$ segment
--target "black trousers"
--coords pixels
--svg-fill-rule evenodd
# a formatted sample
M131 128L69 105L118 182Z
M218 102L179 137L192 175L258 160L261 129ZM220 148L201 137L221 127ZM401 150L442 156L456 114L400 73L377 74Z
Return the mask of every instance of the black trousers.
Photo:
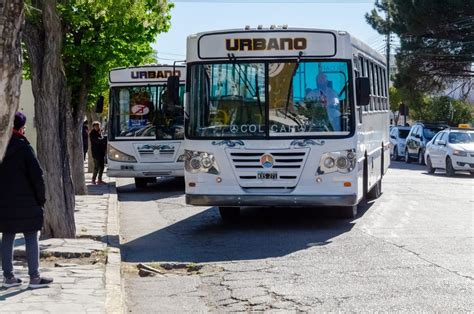
M97 177L100 182L102 179L102 177L105 165L104 158L98 158L100 159L94 158L94 169L93 173L92 180L96 180Z

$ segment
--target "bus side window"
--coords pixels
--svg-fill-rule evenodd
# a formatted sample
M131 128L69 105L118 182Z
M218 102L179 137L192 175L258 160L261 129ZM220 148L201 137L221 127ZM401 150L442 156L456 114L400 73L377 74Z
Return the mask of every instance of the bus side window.
M385 104L385 110L387 110L389 109L388 98L387 79L386 74L386 69L384 68L382 69L383 79L383 85Z
M373 67L373 63L369 61L368 62L368 75L370 82L370 99L370 106L369 111L374 111L374 84Z

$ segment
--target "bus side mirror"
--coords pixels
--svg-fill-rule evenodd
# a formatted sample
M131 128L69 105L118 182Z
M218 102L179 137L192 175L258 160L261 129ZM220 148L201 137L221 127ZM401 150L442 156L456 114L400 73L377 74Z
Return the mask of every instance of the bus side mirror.
M167 80L167 87L168 95L170 102L174 104L175 105L179 104L179 77L177 76L169 76Z
M99 96L99 97L96 103L95 112L97 113L101 113L103 112L104 102L104 98L103 96Z
M356 97L357 105L360 106L366 106L369 104L370 100L370 82L368 77L360 77L356 78Z

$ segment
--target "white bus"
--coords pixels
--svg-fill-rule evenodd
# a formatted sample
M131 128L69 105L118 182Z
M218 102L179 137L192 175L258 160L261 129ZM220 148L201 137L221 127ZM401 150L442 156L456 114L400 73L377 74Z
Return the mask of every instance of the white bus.
M136 188L144 188L148 183L156 181L156 177L170 176L177 177L184 177L183 168L184 115L183 96L175 101L170 100L167 84L168 77L173 76L179 77L179 88L177 92L184 96L185 72L185 66L150 65L146 66L112 69L109 75L110 92L109 111L108 146L107 158L108 162L107 175L111 177L134 177Z
M241 206L332 206L339 217L351 218L357 216L357 204L365 197L372 200L381 194L381 180L389 165L389 124L388 91L385 65L382 55L343 31L287 28L253 29L247 28L201 33L187 38L187 57L185 169L186 202L193 205L218 206L222 219L227 220L238 218Z

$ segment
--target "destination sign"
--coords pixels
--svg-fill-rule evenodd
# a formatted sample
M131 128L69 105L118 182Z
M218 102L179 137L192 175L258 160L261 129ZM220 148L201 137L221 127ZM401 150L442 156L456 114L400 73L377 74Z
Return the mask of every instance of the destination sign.
M205 34L200 37L198 43L198 55L202 59L228 58L229 53L238 58L279 57L298 56L301 52L303 56L324 57L333 57L336 53L336 38L334 34L329 32L293 31L262 31L256 32L249 31L245 32L220 33L212 34Z
M154 67L150 66L148 67L136 67L115 69L110 72L109 77L109 81L112 83L120 83L143 82L161 82L166 83L169 77L174 75L179 77L181 81L185 81L185 67L176 67L174 70L173 67Z

